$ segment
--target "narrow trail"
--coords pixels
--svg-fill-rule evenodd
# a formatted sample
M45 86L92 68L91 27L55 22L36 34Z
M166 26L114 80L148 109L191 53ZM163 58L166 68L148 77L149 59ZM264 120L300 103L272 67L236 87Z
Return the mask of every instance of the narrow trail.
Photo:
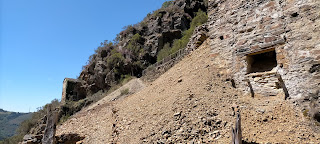
M139 79L136 78L131 80L130 81L118 89L109 94L99 101L89 106L84 109L86 111L92 110L94 108L100 105L102 105L111 101L112 101L124 98L129 95L137 92L145 88L145 86L144 82ZM128 95L121 95L121 91L128 89Z
M85 137L84 143L184 143L230 143L231 139L231 128L234 126L235 116L234 108L239 108L241 112L243 135L243 139L248 142L267 143L320 143L320 134L313 131L308 120L287 101L277 97L263 97L263 96L252 98L233 88L231 83L224 78L219 76L210 59L210 48L207 40L203 45L186 57L172 68L153 82L149 84L136 93L114 101L110 101L110 98L106 98L91 107L81 111L73 116L68 120L57 128L57 135L72 133L76 133Z

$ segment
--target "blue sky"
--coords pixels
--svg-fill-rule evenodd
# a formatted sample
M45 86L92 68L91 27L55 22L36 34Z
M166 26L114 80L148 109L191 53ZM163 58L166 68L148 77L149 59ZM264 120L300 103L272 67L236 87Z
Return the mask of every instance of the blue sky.
M0 108L11 111L25 112L32 111L56 98L60 99L62 91L62 82L65 77L76 78L79 74L83 65L87 62L88 58L100 44L105 40L113 40L123 27L130 24L134 24L142 20L148 13L160 8L162 4L165 0L124 0L120 1L110 0L0 0Z

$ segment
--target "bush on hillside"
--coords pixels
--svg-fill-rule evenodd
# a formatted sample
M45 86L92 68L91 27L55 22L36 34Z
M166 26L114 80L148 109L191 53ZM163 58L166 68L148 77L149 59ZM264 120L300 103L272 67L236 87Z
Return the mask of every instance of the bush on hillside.
M170 43L166 43L162 49L158 52L157 59L158 62L165 58L167 56L171 54L170 51L171 50Z
M164 9L168 7L173 4L173 1L165 1L162 5L162 7L160 8Z
M131 57L135 57L139 55L139 53L141 53L143 49L142 48L140 44L141 43L143 42L143 39L140 34L139 35L138 33L134 35L130 40L126 48L131 52Z
M109 58L108 56L107 63L108 67L111 68L117 67L118 68L123 65L124 65L124 60L125 60L122 54L115 49L114 48L111 52L111 56Z
M121 96L129 94L129 89L127 88L122 90L121 91L121 95L120 93Z

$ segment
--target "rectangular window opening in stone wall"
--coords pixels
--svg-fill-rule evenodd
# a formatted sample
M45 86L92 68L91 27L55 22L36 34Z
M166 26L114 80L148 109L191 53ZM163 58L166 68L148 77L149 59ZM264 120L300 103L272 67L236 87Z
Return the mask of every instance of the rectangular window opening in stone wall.
M77 92L73 92L73 101L75 101L79 100L78 95L78 93Z
M270 49L270 50L262 52L256 53L251 54L247 55L246 62L247 60L247 74L252 73L261 72L265 72L270 71L277 66L276 54L275 49Z

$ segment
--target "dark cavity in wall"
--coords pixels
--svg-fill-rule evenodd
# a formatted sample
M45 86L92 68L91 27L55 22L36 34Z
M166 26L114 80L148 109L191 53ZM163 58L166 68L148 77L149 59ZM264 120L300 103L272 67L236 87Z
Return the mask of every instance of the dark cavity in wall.
M296 12L291 14L292 17L296 17L300 15Z
M263 72L270 71L275 67L277 66L276 53L274 49L271 50L267 52L255 54L251 54L247 56L247 73Z
M315 64L310 68L309 72L312 73L316 72L320 72L320 64Z

